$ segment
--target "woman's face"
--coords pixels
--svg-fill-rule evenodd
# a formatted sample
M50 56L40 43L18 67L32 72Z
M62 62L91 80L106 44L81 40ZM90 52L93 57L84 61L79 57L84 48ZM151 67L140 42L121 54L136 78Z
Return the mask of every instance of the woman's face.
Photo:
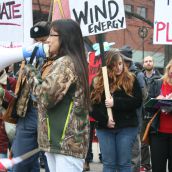
M115 72L116 76L119 76L123 71L123 64L124 66L122 59L123 58L119 58L116 63L115 66L114 70L115 68Z
M49 45L49 49L50 57L54 57L54 56L58 55L60 44L59 39L60 35L55 31L54 31L53 27L50 31L50 34L47 40L47 41Z

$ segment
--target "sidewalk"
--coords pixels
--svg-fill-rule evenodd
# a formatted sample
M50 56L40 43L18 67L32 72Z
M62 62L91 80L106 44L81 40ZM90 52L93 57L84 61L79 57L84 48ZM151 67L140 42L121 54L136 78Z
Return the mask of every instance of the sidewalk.
M102 163L98 163L92 162L94 163L90 163L90 172L102 172L103 167Z
M100 151L99 144L98 142L94 142L92 143L93 155L93 161L94 162L90 163L90 172L102 172L103 166L101 162L100 164L99 155Z

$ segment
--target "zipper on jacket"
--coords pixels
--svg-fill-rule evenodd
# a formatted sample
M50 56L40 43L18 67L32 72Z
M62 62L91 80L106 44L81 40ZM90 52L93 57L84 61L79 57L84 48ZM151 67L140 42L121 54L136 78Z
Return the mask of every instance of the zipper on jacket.
M48 139L50 142L50 129L49 118L47 114L47 119L46 117L47 123L48 135Z

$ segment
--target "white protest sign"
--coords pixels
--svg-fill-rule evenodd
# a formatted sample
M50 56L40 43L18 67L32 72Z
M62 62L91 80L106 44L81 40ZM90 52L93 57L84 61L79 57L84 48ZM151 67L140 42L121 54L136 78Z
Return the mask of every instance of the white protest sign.
M156 44L172 44L172 0L156 0L155 3L155 7L154 24L154 36L153 43Z
M32 43L33 42L31 38L30 37L30 28L31 28L33 24L32 9L32 0L1 0L0 3L0 47L18 47L22 45L28 45Z
M71 18L77 21L80 25L82 32L83 36L86 36L98 34L107 32L126 28L126 26L124 8L123 0L73 0L69 0L69 4L70 14Z

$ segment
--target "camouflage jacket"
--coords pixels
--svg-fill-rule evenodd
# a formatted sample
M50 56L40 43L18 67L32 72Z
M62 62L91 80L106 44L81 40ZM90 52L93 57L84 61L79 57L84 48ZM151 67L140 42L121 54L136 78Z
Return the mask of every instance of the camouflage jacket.
M53 62L50 69L44 78L42 78L40 73L31 65L26 65L25 69L29 85L31 85L33 94L36 96L38 105L38 113L39 117L38 126L38 142L41 149L48 152L62 154L84 159L86 155L88 146L89 136L89 128L88 111L88 107L84 107L84 98L85 94L81 86L80 87L80 82L76 74L73 62L69 56L66 56L59 58Z

